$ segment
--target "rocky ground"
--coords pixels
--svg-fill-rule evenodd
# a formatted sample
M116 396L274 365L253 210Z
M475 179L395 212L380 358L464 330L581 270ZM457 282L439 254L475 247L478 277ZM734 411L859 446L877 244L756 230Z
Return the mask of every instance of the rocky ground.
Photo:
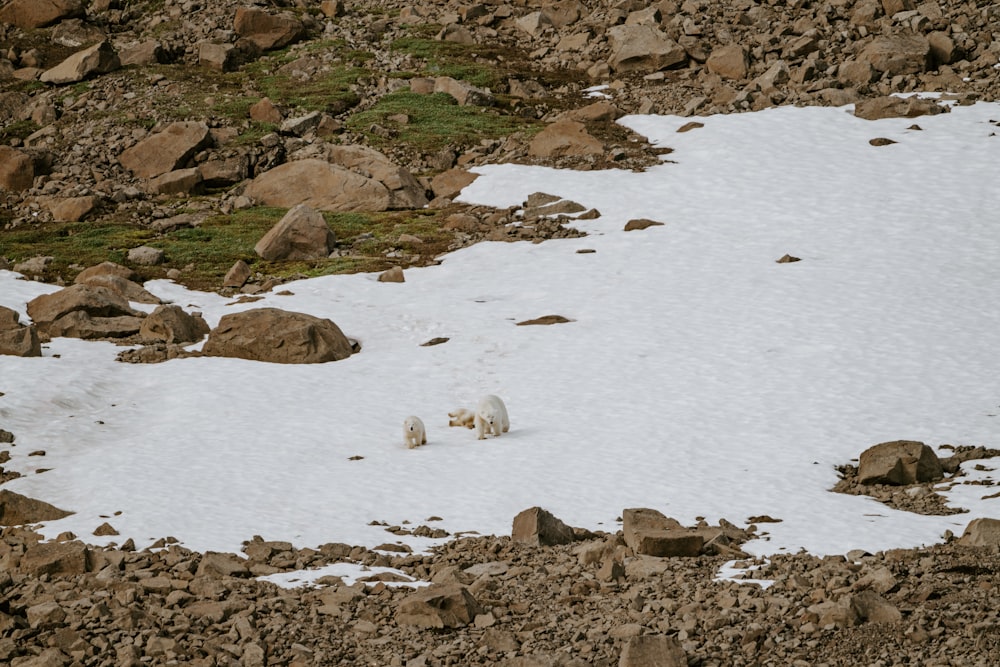
M645 168L663 156L613 122L620 114L658 112L692 116L747 111L788 104L857 104L864 117L945 112L941 105L891 103L886 94L919 90L944 91L961 104L1000 96L1000 6L986 0L831 0L827 2L564 0L553 2L358 1L10 0L0 6L0 267L13 266L40 279L70 282L83 267L70 258L13 250L13 234L82 236L113 223L133 232L134 245L155 246L212 218L255 210L252 184L282 164L331 155L335 147L373 148L416 180L406 196L426 199L428 249L418 252L397 239L376 251L391 264L428 263L436 253L487 238L536 241L576 233L550 211L527 217L452 203L470 165L510 161L578 168ZM1000 547L947 543L926 548L822 558L802 553L743 563L772 585L718 580L720 565L740 555L737 545L686 557L639 554L622 534L578 534L572 543L541 546L498 536L456 539L425 556L330 543L310 549L250 539L240 560L233 555L192 553L166 538L154 549L96 548L73 536L43 544L7 496L0 505L0 662L18 667L78 665L507 665L511 667L582 665L994 665L1000 652ZM332 579L315 588L286 590L254 577L339 561L391 566L434 586L424 595L379 578L349 586ZM901 510L949 513L927 483L860 485L855 467L845 463L838 492L865 493ZM177 123L203 123L208 137L161 173L129 159L134 149ZM249 263L249 284L221 289L256 291L274 286L295 270L240 250L221 256L226 268L239 259ZM144 264L137 254L131 266L143 277L192 278L197 257ZM406 91L449 94L467 115L429 111ZM362 253L372 231L338 239L329 261ZM101 248L108 258L130 265L126 240ZM585 92L595 85L611 99L603 107ZM0 481L17 474L0 466Z

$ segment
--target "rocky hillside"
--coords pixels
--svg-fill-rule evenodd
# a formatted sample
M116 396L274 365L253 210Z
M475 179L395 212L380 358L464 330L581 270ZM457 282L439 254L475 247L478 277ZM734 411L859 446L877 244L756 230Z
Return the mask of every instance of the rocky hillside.
M14 268L36 279L72 283L86 267L113 260L137 280L167 276L199 288L251 293L272 288L288 277L432 263L443 252L484 239L537 241L576 233L545 196L525 203L526 216L453 203L475 165L507 161L585 169L643 169L664 155L613 122L623 114L655 112L690 116L758 110L777 105L856 104L860 118L945 113L943 104L887 98L894 92L941 91L961 105L1000 96L1000 4L985 0L683 1L600 0L433 2L310 0L0 0L0 268ZM376 550L336 542L304 548L248 536L242 555L190 552L168 536L146 551L128 543L100 549L71 534L47 544L30 527L56 508L0 490L0 663L20 667L179 665L397 666L502 665L508 667L806 665L995 665L1000 651L1000 530L992 523L936 547L822 558L800 552L755 562L739 550L750 534L731 525L681 527L657 517L659 535L637 538L634 511L624 511L621 531L595 535L550 522L506 535L456 538L430 554L412 554L391 541L408 527L387 526L387 544ZM845 465L839 492L868 494L900 511L946 512L927 479L895 479L908 469L894 460L881 477ZM284 589L256 577L341 562L398 569L351 584L330 576L314 588ZM263 240L290 209L319 225L321 254L282 254ZM765 584L717 579L723 562L742 562L738 577L766 580ZM16 477L0 449L0 483ZM986 455L959 451L944 468ZM407 578L434 583L427 590L395 585ZM774 518L739 518L761 530ZM0 429L5 447L15 437Z
M149 245L164 252L154 263L133 261L145 278L169 276L203 288L221 288L224 273L240 258L252 268L251 284L286 275L379 269L431 262L436 254L477 240L511 236L505 212L466 210L449 201L470 178L464 168L485 162L520 161L589 169L613 166L640 169L656 160L645 144L612 122L621 114L654 112L692 115L746 111L787 104L839 105L914 90L947 91L963 102L997 98L1000 43L994 36L1000 9L988 0L837 0L821 2L566 0L555 2L432 2L300 0L194 2L190 0L7 0L0 9L0 257L43 279L70 281L78 270L108 259L126 264L130 248ZM253 252L253 244L286 208L307 201L325 214L339 241L327 260L293 264L265 260ZM926 114L926 109L879 107L875 114ZM319 190L347 192L344 197L308 200ZM608 99L600 105L585 93L596 85Z

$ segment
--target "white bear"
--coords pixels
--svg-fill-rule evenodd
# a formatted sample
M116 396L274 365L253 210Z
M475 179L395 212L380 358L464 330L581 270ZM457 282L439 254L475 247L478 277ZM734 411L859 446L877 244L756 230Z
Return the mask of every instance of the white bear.
M509 431L509 417L504 402L498 397L494 395L487 395L480 400L475 413L474 422L477 434L477 439L483 440L488 433L498 437L503 433Z
M465 427L471 429L475 427L474 421L475 417L475 411L465 408L457 408L448 414L450 427Z
M413 448L427 443L425 428L421 418L414 416L408 416L403 423L403 429L404 441L408 448Z

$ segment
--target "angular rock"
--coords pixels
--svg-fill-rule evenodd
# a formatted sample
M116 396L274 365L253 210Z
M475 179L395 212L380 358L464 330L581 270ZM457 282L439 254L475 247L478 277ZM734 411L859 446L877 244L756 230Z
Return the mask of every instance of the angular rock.
M687 667L687 655L675 637L660 635L643 635L629 638L623 646L618 665L620 667Z
M420 208L428 204L424 188L408 170L393 163L387 156L369 147L358 145L328 145L323 153L328 161L374 180L383 185L389 191L388 207L393 209Z
M22 29L32 29L45 27L66 18L83 17L85 12L82 0L12 0L0 8L0 23L7 23Z
M209 333L210 328L202 317L189 314L178 305L162 305L157 308L143 320L139 332L140 336L144 343L161 342L178 344L196 342Z
M119 58L123 67L131 65L140 65L138 66L158 64L165 62L165 55L163 47L159 41L153 40L148 40L135 45L124 48L119 52Z
M23 574L34 576L48 575L52 576L63 575L77 575L82 574L90 570L92 557L90 548L81 542L75 540L67 542L47 542L34 544L28 548L22 557L18 568Z
M336 237L323 217L318 211L304 204L294 206L259 240L254 249L259 256L268 261L283 260L320 259L328 257L336 243Z
M305 33L304 25L301 21L290 14L273 15L265 11L253 8L241 7L236 10L234 21L234 30L241 37L253 42L262 50L279 49L301 39Z
M75 284L89 283L91 279L97 276L112 276L119 277L127 281L134 282L140 279L139 275L132 269L110 261L106 261L99 264L86 268L77 275L74 281Z
M211 135L206 123L198 121L185 121L170 124L160 132L151 135L121 153L118 161L137 176L143 178L152 178L184 167L197 151L207 146L211 141Z
M243 286L252 275L250 267L244 260L240 259L231 267L224 277L223 283L223 287L239 288Z
M682 525L674 519L667 517L657 510L646 508L628 508L623 511L622 517L623 521L622 526L624 540L627 546L636 552L641 532L650 530L659 531L682 529Z
M731 79L738 80L746 78L749 68L747 52L743 46L738 44L730 44L713 49L706 62L707 69L725 79Z
M21 495L8 490L0 490L0 524L5 526L29 524L60 519L73 513L58 508L48 503Z
M470 184L478 178L479 174L472 173L461 167L456 167L440 173L431 180L431 189L436 197L442 197L451 199L458 196L464 188Z
M240 39L234 44L227 43L221 44L210 42L201 42L198 46L198 65L222 72L230 72L239 70L242 66L257 59L262 54L262 48L250 39Z
M389 209L391 200L389 190L382 183L321 159L310 158L282 164L258 176L250 183L245 192L246 196L263 205L290 208L301 203L321 211L383 211Z
M460 80L445 76L435 78L433 93L445 93L451 96L462 106L473 106L487 107L495 105L495 99L491 93Z
M612 46L612 53L608 63L616 72L654 72L685 63L688 57L685 49L657 27L649 25L638 25L626 26L611 27L607 32Z
M610 102L605 100L601 100L577 109L570 110L560 115L560 117L585 123L588 122L610 122L616 120L622 116L623 112L617 106Z
M513 541L541 546L550 546L572 543L575 539L573 529L546 510L539 507L533 507L520 512L513 520L511 537Z
M230 186L240 182L247 178L250 172L249 160L245 154L231 157L216 159L210 159L201 164L197 168L199 179L198 185L211 188L221 188Z
M934 481L942 478L943 472L939 458L929 446L917 441L890 441L873 446L863 452L859 458L858 482L862 484L879 484L902 485Z
M151 178L146 189L152 194L181 195L187 195L199 192L202 181L200 168L185 168L171 171Z
M926 115L934 115L948 112L948 108L937 104L935 100L921 98L914 96L903 98L892 96L883 96L859 101L855 105L854 116L868 120L899 117L911 118Z
M25 614L29 627L36 630L43 629L50 629L62 624L66 618L67 613L56 601L48 601L30 606L25 610Z
M969 523L959 541L960 544L975 547L1000 546L1000 520L991 518L978 518Z
M219 356L280 363L321 363L348 358L352 353L351 342L332 321L305 314L273 308L260 308L223 316L216 328L211 331L202 351L205 356Z
M0 355L8 355L22 357L34 357L41 356L41 346L35 325L22 325L19 321L19 314L13 310L0 305Z
M52 322L46 324L44 330L50 337L69 337L90 340L113 338L124 338L138 333L143 321L142 317L124 315L107 317L94 316L82 310L78 310L66 314Z
M245 559L234 554L208 551L203 555L196 571L196 576L223 577L244 577L249 575Z
M597 139L588 133L584 124L576 121L566 119L553 122L535 136L530 143L528 149L529 155L537 157L554 157L592 155L603 154L604 150L603 144Z
M931 48L927 39L921 35L894 35L896 36L877 37L862 50L858 58L869 62L874 69L890 76L905 74L915 74L927 71L931 63Z
M86 216L93 212L100 202L100 198L93 195L63 198L50 204L49 209L55 221L64 222L76 222L84 220Z
M264 97L258 102L251 106L249 110L249 115L252 120L274 124L276 125L281 123L283 119L282 114L268 97Z
M32 187L34 180L34 162L29 155L12 147L0 145L0 189L12 192L21 192Z
M634 550L637 554L660 557L695 557L699 555L704 545L704 537L696 533L692 533L682 529L662 530L645 529L636 531L633 538Z
M124 316L143 317L144 313L133 310L125 297L106 287L97 287L81 284L77 284L50 294L38 296L27 304L27 314L41 328L72 312L81 311L95 317L111 317Z
M57 84L75 83L96 75L103 74L116 70L121 66L120 59L110 42L103 41L72 55L55 67L46 71L39 77L42 82Z
M959 50L951 36L944 32L936 31L927 35L933 65L936 66L950 64L959 58Z
M465 587L458 584L432 584L405 598L399 604L395 616L397 624L436 629L465 627L473 622L476 616L484 611Z

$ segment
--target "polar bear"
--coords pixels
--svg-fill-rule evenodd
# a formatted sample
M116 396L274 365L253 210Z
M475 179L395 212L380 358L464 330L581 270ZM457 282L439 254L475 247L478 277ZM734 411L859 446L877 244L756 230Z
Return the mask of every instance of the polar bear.
M487 395L480 400L475 413L474 422L477 434L477 439L485 439L487 433L499 437L502 433L509 432L509 417L504 402L498 397L494 395Z
M448 413L450 427L465 427L471 429L475 428L474 419L475 421L475 411L465 408L456 408L456 409Z
M408 448L413 448L427 443L425 428L421 418L414 416L408 416L403 423L403 429L404 441Z

